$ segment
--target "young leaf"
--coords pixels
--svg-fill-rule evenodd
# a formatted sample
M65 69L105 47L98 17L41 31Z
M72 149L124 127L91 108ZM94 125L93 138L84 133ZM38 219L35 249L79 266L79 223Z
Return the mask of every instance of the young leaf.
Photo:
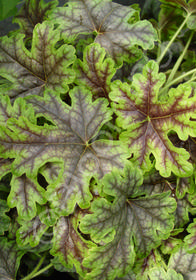
M187 197L182 198L184 199L177 199L177 207L175 213L175 228L180 228L184 226L184 225L188 223L189 219L189 213L188 213L190 209L190 203L188 201Z
M189 135L195 136L195 121L191 119L196 116L196 95L191 96L191 87L188 85L180 85L177 89L173 88L169 91L167 100L159 100L159 90L165 81L165 75L162 73L158 74L158 66L155 61L151 61L144 67L143 74L134 74L133 81L131 86L118 82L114 83L110 98L114 101L113 106L116 114L118 115L117 124L128 130L121 134L121 140L127 143L134 156L142 168L146 169L150 169L152 165L149 157L152 153L156 160L156 169L160 171L161 176L168 177L173 172L180 177L192 175L192 165L187 161L190 155L184 149L175 147L171 142L168 137L169 132L175 131L181 140L187 140Z
M145 257L151 250L159 245L162 239L167 238L173 226L173 215L170 214L175 210L176 205L175 200L169 197L169 192L152 196L143 197L144 193L140 191L139 187L142 183L142 176L140 171L131 165L127 164L124 169L123 174L116 170L104 176L102 181L104 186L103 192L115 198L112 203L103 198L98 199L93 202L91 210L94 214L86 215L82 220L80 226L81 231L85 233L90 233L91 239L97 242L103 242L108 244L91 250L88 257L85 260L84 265L93 270L87 278L94 277L97 279L105 278L112 279L117 276L123 276L133 264L134 256L133 245L138 257Z
M6 232L9 228L10 224L10 218L6 215L6 211L7 212L9 211L9 207L7 205L6 201L0 199L0 218L1 224L0 231L0 235L3 235L5 230Z
M91 243L86 241L85 241L78 232L77 229L77 216L70 216L68 217L61 217L54 228L54 236L52 241L53 243L53 247L50 253L55 256L57 257L58 256L60 261L66 268L66 269L70 270L73 268L73 264L76 269L77 273L78 273L82 276L84 276L85 269L82 265L83 258L87 255L89 248L93 246L89 244Z
M105 49L98 44L94 43L86 47L84 51L83 62L81 60L77 60L74 64L74 68L76 72L76 83L80 85L81 84L85 86L89 89L94 93L96 97L104 97L108 98L110 90L111 79L114 75L116 71L114 67L114 61L110 58L105 58L106 54Z
M168 267L173 269L177 272L182 274L184 278L184 279L193 280L195 279L196 275L196 254L194 253L188 253L184 247L185 246L181 246L178 251L172 254L169 260Z
M13 177L11 181L11 191L8 197L8 206L12 208L17 206L18 215L25 220L30 220L34 217L36 216L36 202L42 204L46 202L46 200L44 196L45 192L43 188L39 185L35 179L29 178L24 174L22 176L18 177Z
M38 245L42 236L46 231L48 228L48 226L47 226L41 222L38 216L29 221L20 220L20 223L23 225L17 230L16 235L16 240L19 246L23 247L29 243L31 247L34 247Z
M102 99L92 102L92 97L90 93L82 88L75 88L70 94L73 102L71 107L64 103L60 98L48 93L44 99L40 97L29 98L29 101L34 107L38 115L43 115L48 119L52 121L54 125L35 126L22 116L19 120L9 119L7 128L2 127L0 139L0 150L4 157L12 157L16 158L13 164L14 173L19 176L25 173L31 177L37 174L39 168L48 162L61 162L63 165L63 172L57 182L48 187L48 195L57 212L66 211L65 215L71 214L77 202L82 207L88 207L91 195L88 189L88 183L93 174L100 177L109 172L113 167L122 168L124 160L128 155L126 148L122 147L119 141L103 140L95 139L102 126L111 119L112 111L107 107L108 103L106 99Z
M75 59L74 53L75 51L72 46L64 45L57 49L55 47L56 42L59 40L59 36L57 32L53 31L50 25L46 22L41 24L37 24L34 30L32 42L32 47L30 51L26 49L24 42L23 41L25 35L18 33L10 37L2 37L0 40L0 75L12 82L12 86L4 90L4 93L9 95L12 98L21 97L34 94L39 95L43 95L44 88L48 88L55 92L61 91L66 92L68 89L68 84L72 82L74 78L73 70L69 69L69 65L73 63Z
M27 38L32 37L33 33L33 30L36 25L36 24L41 23L47 18L48 13L49 13L57 6L58 2L59 1L54 0L49 2L50 3L45 3L44 0L26 0L22 7L18 13L15 17L13 22L15 22L19 24L20 28L20 32L25 34Z
M15 279L18 268L20 264L21 257L27 252L20 250L14 241L9 241L5 238L1 238L0 241L0 278L4 280Z
M132 48L134 45L138 45L145 49L153 48L154 42L157 38L155 32L150 23L144 20L131 24L127 22L138 12L130 7L123 6L112 2L109 0L82 0L77 0L75 1L70 1L66 7L56 9L51 15L51 19L57 23L62 36L71 40L75 39L80 34L96 34L95 42L99 44L106 49L107 53L109 53L115 61L119 64L124 60L129 60L132 55Z

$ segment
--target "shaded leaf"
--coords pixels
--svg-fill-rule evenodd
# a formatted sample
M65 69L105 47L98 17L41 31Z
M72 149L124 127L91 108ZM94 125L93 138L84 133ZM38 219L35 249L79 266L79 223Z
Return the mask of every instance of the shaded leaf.
M15 279L18 268L20 264L20 261L22 257L26 252L19 249L15 242L16 241L9 241L5 238L1 238L0 241L0 279L5 280L10 280Z
M176 5L181 7L186 11L190 13L192 13L196 11L196 4L194 0L188 0L190 1L182 0L170 0L164 1L166 0L160 0L161 2L169 4L176 6Z
M140 191L139 187L142 183L142 176L140 171L129 164L126 164L123 174L116 170L104 176L102 181L104 186L103 191L108 195L114 197L114 201L110 202L103 198L98 199L93 202L90 210L93 214L86 215L82 220L80 226L81 231L85 233L90 233L91 239L97 242L106 242L107 244L97 248L93 248L85 260L84 265L92 269L92 272L88 275L87 280L91 277L95 277L95 279L104 279L102 278L113 279L117 276L122 276L126 274L133 264L134 260L134 247L138 257L144 257L150 252L152 248L156 248L160 244L161 240L168 237L173 226L173 217L172 213L176 208L175 200L169 197L169 192L152 196L143 196L144 193Z
M143 74L134 74L132 85L123 84L119 82L114 83L110 97L113 101L113 107L118 117L117 124L128 130L121 134L120 138L124 143L128 143L128 145L133 154L134 158L140 165L143 169L150 169L152 165L149 155L153 154L156 160L155 166L162 176L167 177L173 172L180 177L188 176L192 174L192 165L187 161L190 156L184 149L175 147L171 142L168 137L169 132L175 131L181 140L187 140L189 135L195 136L195 121L191 119L195 117L196 101L196 95L191 96L191 86L181 84L177 89L170 89L167 100L159 101L159 90L165 81L165 75L162 73L158 74L158 66L154 61L150 61L143 69Z
M111 171L113 167L122 168L124 159L128 157L127 149L121 146L120 141L103 140L97 139L98 133L103 125L111 119L112 112L110 108L107 108L108 102L104 99L100 99L92 103L91 93L81 88L75 88L70 94L72 101L72 107L65 104L60 98L48 93L44 99L40 97L32 97L27 100L34 106L37 115L43 115L48 119L53 122L53 125L36 126L23 117L18 120L12 119L9 120L9 129L2 127L0 140L1 146L1 153L6 157L14 157L13 167L14 173L19 176L25 173L31 177L37 175L39 168L48 162L60 162L62 167L61 174L57 182L52 183L47 189L47 198L51 201L52 206L59 215L67 215L73 211L76 203L82 207L88 207L91 195L88 189L89 181L93 174L100 177Z
M44 189L40 187L36 180L31 178L31 179L27 177L23 174L22 176L18 177L13 177L11 181L11 190L7 200L9 207L14 208L12 207L17 207L18 215L22 218L26 220L31 220L34 216L35 218L37 210L36 207L36 202L42 204L46 202L45 196L44 198L45 193Z
M20 32L25 34L27 38L32 36L33 34L33 30L36 25L36 24L41 23L47 18L48 13L49 13L55 8L58 3L58 1L54 0L47 3L44 2L44 0L26 0L22 7L14 19L14 22L18 23L20 27Z
M4 93L9 95L12 98L21 97L34 94L39 95L43 95L44 88L48 88L54 91L59 91L66 92L68 89L68 84L72 82L74 78L74 74L72 70L68 68L70 64L72 64L75 59L74 53L74 49L72 46L64 45L57 49L55 47L56 42L59 40L59 36L51 27L47 22L41 24L37 24L34 30L31 51L27 50L23 41L25 35L18 33L10 37L2 37L0 41L0 75L8 80L12 82L12 86L4 90Z
M161 5L161 9L159 14L158 19L159 28L161 32L161 37L162 41L169 41L174 34L182 23L184 19L183 14L183 10L177 7L173 8L165 2Z
M170 256L168 267L174 269L176 272L181 273L184 278L185 279L190 280L194 280L196 276L196 254L194 253L188 253L184 247L182 246L178 251L171 255L171 258Z
M188 213L191 207L190 208L190 203L188 202L187 197L182 198L184 199L177 199L177 207L175 213L175 228L180 228L184 226L184 225L188 223L189 219L189 213Z
M9 228L10 224L10 218L6 215L6 211L7 212L9 211L9 207L7 205L6 201L0 199L0 218L1 224L0 231L0 235L3 235L5 230L6 232Z
M52 13L50 18L59 25L59 29L63 38L68 38L69 40L73 40L80 34L96 34L95 42L101 44L112 57L119 65L123 60L129 60L132 55L132 48L134 45L138 45L145 49L153 48L154 42L157 38L154 30L149 22L145 21L139 21L130 25L127 21L131 18L134 18L137 11L130 7L123 6L116 3L111 2L111 0L99 0L95 1L85 0L77 0L75 1L70 1L66 7L58 8Z
M189 17L187 21L187 27L190 29L196 29L196 22L195 24L196 16L196 5L195 0L191 0L187 2L188 1L182 0L170 0L164 1L166 0L161 0L161 2L165 3L165 4L170 6L170 9L182 8L186 11L187 14L189 14Z

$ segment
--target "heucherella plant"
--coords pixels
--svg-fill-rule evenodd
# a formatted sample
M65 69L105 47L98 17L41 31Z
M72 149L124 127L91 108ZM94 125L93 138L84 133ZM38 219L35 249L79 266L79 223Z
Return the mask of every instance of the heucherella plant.
M196 0L146 1L144 9L149 10L153 3L159 6L159 15L153 18L144 11L141 19L139 5L125 6L110 0L70 0L61 8L56 1L26 0L14 19L20 28L0 38L0 279L30 280L40 275L46 278L58 270L76 279L93 280L111 280L115 279L130 280L192 280L196 278L196 141L196 57L195 53L196 33Z

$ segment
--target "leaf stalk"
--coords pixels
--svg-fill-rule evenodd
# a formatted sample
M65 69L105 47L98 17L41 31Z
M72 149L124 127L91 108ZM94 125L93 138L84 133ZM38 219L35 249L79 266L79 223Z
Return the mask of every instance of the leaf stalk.
M39 269L42 265L45 259L45 256L43 256L40 260L39 262L33 271L29 274L20 280L30 280L35 277L41 274L47 270L54 265L52 264L50 264L43 268L44 269L39 270Z
M172 38L169 42L165 49L164 50L161 54L159 58L157 59L157 63L160 64L160 63L164 57L167 52L170 48L173 43L183 28L186 24L191 14L192 13L188 13L181 25L176 32Z

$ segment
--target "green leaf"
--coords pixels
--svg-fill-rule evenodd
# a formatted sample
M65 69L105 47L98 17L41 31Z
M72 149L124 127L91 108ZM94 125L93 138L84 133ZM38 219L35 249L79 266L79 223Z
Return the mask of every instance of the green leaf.
M10 224L10 219L6 214L7 211L8 213L9 209L9 208L6 202L6 201L0 199L0 218L1 224L0 231L0 235L3 235L5 230L6 232L9 228Z
M184 278L185 279L190 280L194 280L196 276L196 254L194 253L188 253L184 247L183 245L182 247L180 247L178 251L171 255L170 259L169 260L168 268L174 269L177 272L182 274Z
M79 85L81 84L85 86L92 91L95 97L104 97L108 98L109 93L110 89L111 80L114 75L116 71L114 65L114 61L110 58L105 58L106 54L106 50L96 43L90 45L85 48L83 57L83 61L77 60L74 64L74 68L76 72L76 78L75 82Z
M23 225L17 230L16 235L16 240L19 246L23 247L29 243L31 247L34 247L38 245L42 236L46 231L48 228L46 225L41 222L38 216L36 216L36 217L29 221L20 220L20 223Z
M153 154L156 160L155 166L162 176L169 177L172 172L181 177L190 176L193 171L191 163L187 161L190 156L188 152L183 149L174 146L168 137L169 132L175 131L181 140L187 140L189 135L194 137L195 133L195 121L189 118L194 118L196 111L196 95L191 96L191 87L186 84L181 84L177 89L173 88L168 92L168 96L166 100L159 100L159 90L165 81L165 75L162 73L158 74L158 66L156 62L151 61L143 68L143 74L134 74L132 85L123 84L120 82L114 82L113 90L110 94L110 98L114 101L113 106L115 113L118 115L117 124L127 130L121 134L120 138L129 148L133 154L134 158L144 170L152 168L152 164L150 160L150 155Z
M175 200L169 197L169 192L151 196L144 196L144 193L140 191L139 187L142 183L142 175L140 170L135 168L131 165L127 164L123 172L115 170L105 176L102 180L104 186L103 192L115 198L112 203L103 198L98 199L93 202L90 210L94 214L86 215L82 220L80 226L81 231L85 233L90 233L91 239L98 243L103 242L108 244L91 250L88 257L83 264L92 270L86 279L93 279L89 277L95 277L95 279L113 279L117 276L122 276L126 274L133 264L134 260L134 252L133 247L135 247L135 251L138 257L144 257L150 252L152 248L156 248L160 244L161 240L168 237L173 227L174 216L170 214L175 210L176 205Z
M47 189L47 198L51 201L52 206L59 215L67 215L73 211L76 203L82 207L88 207L92 196L88 190L89 181L92 175L100 177L111 171L113 167L122 168L124 159L128 157L127 149L121 146L120 141L104 140L99 140L98 134L102 126L111 119L112 112L110 108L107 108L108 103L106 99L102 99L92 102L92 97L89 91L78 87L73 90L70 94L72 101L72 107L66 104L59 98L49 93L45 95L45 99L40 97L32 97L27 100L35 109L37 116L45 116L48 120L52 121L53 125L38 126L31 123L24 117L19 118L19 120L11 119L8 122L8 128L2 127L0 139L0 153L7 157L16 158L12 165L14 173L19 176L25 173L30 177L36 176L40 167L49 162L61 162L59 170L60 175L58 180L49 185Z
M46 202L44 189L40 186L36 180L31 178L31 179L27 177L23 174L22 176L18 177L13 177L11 181L11 191L8 197L8 206L12 208L17 206L18 216L26 220L31 220L34 216L35 218L37 210L36 207L36 202L42 204Z
M0 21L6 19L8 17L14 16L17 12L17 10L16 6L20 0L9 0L9 2L5 0L1 0L0 3Z
M34 94L37 95L43 95L43 91L47 88L53 91L67 92L68 88L68 84L72 82L74 78L74 72L69 67L75 60L74 54L75 50L72 46L64 45L57 49L55 47L56 42L59 40L59 34L55 31L52 28L47 22L41 24L37 24L34 30L32 42L32 47L30 51L26 49L24 42L23 41L25 35L18 33L10 37L2 37L0 41L0 75L8 80L12 83L12 86L7 88L3 92L12 98L21 97Z
M77 0L75 1L70 1L66 7L56 9L51 15L51 20L58 24L58 28L63 38L73 40L80 34L95 34L96 36L95 42L99 44L106 49L106 50L119 65L124 60L129 61L130 57L132 58L132 47L136 45L140 46L145 49L153 48L154 42L157 38L156 34L150 23L144 20L131 24L127 23L131 18L135 18L135 14L139 12L129 7L124 6L111 2L111 0L98 0L94 1L88 0L81 1Z
M72 270L74 264L75 269L80 276L84 276L85 270L87 270L83 267L82 262L84 258L88 253L89 248L92 247L92 243L86 240L78 233L77 226L78 226L77 219L77 211L75 215L71 215L67 217L61 217L57 223L54 228L53 247L50 253L56 257L58 256L59 260L64 266L68 271Z
M22 257L26 252L19 249L15 242L16 241L9 241L5 238L1 238L0 241L0 279L5 280L9 280L16 279L16 274L20 264L20 261Z
M20 32L25 34L27 38L32 37L33 33L33 30L36 25L36 24L41 23L46 19L47 19L47 15L57 6L58 2L57 0L50 1L49 3L45 3L44 0L26 0L23 5L22 7L15 17L13 22L15 22L19 24L20 28Z

